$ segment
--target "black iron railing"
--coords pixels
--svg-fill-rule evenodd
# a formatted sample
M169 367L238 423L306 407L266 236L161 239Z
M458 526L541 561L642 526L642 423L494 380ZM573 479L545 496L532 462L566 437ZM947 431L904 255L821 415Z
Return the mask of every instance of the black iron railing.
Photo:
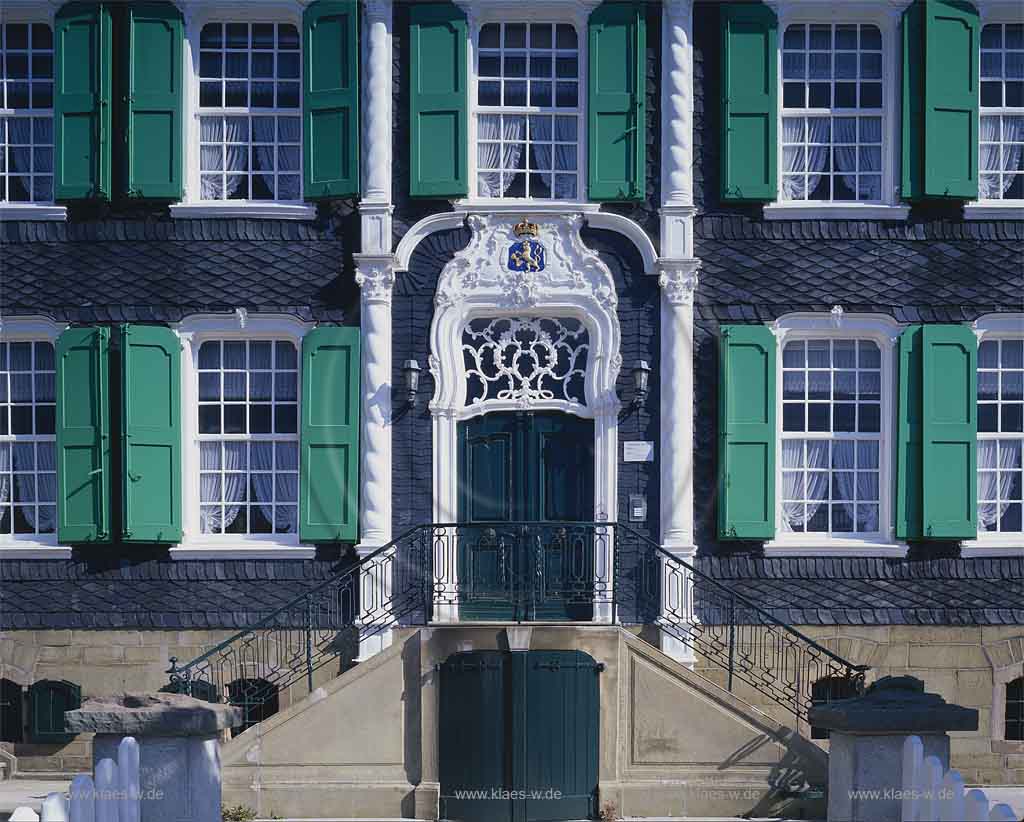
M585 522L496 522L431 524L416 527L183 666L172 659L169 689L216 701L238 702L255 715L282 690L296 686L312 691L319 670L339 674L360 646L397 627L424 625L434 621L596 621L656 625L664 635L692 650L700 666L721 669L729 691L740 681L806 720L813 682L826 678L848 682L855 693L862 690L866 667L849 662L632 529L622 524Z

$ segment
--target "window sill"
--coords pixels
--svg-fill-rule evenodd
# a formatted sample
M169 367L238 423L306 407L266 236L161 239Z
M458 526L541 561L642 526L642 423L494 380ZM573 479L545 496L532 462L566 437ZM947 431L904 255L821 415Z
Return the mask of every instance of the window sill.
M264 203L256 202L225 202L221 203L200 202L196 203L177 203L169 206L170 216L176 219L232 218L310 220L316 217L316 206L308 204Z
M961 546L961 558L979 558L986 557L990 558L1024 556L1024 533L1016 534L985 535L976 539L963 542Z
M67 210L65 206L34 204L29 203L23 204L1 203L0 208L0 222L11 221L67 221Z
M552 214L560 215L568 213L597 213L602 204L582 201L555 200L522 198L467 198L453 201L452 205L455 211L461 213L474 213L513 214L521 216L525 213L529 216Z
M901 205L817 203L809 204L775 203L764 206L763 211L764 218L768 220L808 220L812 219L831 220L853 220L860 219L871 220L904 221L909 217L910 207Z
M214 544L196 541L191 543L183 543L169 549L170 559L179 560L214 559L314 559L317 551L314 546L296 544L290 545L278 543L257 543L241 541L233 542L223 542Z
M967 203L963 209L963 215L965 220L1024 220L1024 200L998 200Z
M801 557L811 556L816 557L897 558L904 558L908 551L906 543L888 543L849 539L804 540L776 539L764 544L764 556L768 558Z
M55 536L49 539L40 538L8 539L0 543L0 559L69 559L72 555L72 547L58 545Z

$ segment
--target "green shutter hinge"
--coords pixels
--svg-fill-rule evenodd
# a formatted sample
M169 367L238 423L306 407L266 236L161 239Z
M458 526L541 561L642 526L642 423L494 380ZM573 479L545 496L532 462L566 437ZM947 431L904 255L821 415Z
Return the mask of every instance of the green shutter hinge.
M735 538L737 535L736 530L734 526L730 526L726 531L726 535Z
M925 532L927 536L931 537L933 534L933 529L932 525L928 525Z

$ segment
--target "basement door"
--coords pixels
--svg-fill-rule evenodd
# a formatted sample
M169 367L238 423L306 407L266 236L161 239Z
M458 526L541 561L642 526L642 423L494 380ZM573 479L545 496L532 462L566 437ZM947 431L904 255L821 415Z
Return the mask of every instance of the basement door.
M454 822L564 822L597 818L599 708L599 665L588 655L579 651L533 651L525 652L475 651L454 654L440 668L439 748L440 818Z
M594 566L593 528L584 524L593 521L594 421L559 412L501 412L482 415L459 424L460 510L458 584L461 619L502 621L543 620L589 621L592 617Z

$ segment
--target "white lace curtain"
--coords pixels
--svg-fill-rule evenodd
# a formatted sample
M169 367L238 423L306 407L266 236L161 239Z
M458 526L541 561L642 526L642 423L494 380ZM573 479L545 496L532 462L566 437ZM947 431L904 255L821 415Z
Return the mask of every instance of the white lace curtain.
M829 470L829 440L808 440L807 444L806 503L799 501L787 501L783 503L783 528L789 531L802 530L829 498L829 478L835 475L840 504L853 523L857 513L855 500L868 501L861 507L858 531L873 532L878 530L877 501L877 474L873 471L854 471L856 442L850 441L832 443L832 474ZM783 445L783 466L795 467L804 465L802 452L804 440L784 440ZM793 487L790 483L796 481L800 474L786 474L787 485L784 492L786 499L804 496L798 487Z
M979 440L977 454L979 474L978 485L978 496L981 501L978 505L978 517L980 529L992 531L1006 510L1016 471L1021 459L1021 443L1009 441Z
M555 171L573 170L575 166L576 145L554 145L554 157L552 157L552 118L544 116L535 116L530 118L530 139L536 161L537 170L552 171L552 158L555 162L553 167ZM575 196L574 177L555 174L552 195L555 199L568 199ZM576 140L571 119L558 117L554 119L554 139L558 141Z
M478 120L478 143L479 147L478 164L481 169L492 169L499 168L507 170L518 168L525 142L526 132L526 118L510 116L481 116ZM501 197L507 192L513 181L514 174L506 170L503 176L500 171L481 171L478 176L478 195L484 197Z
M803 200L817 187L828 156L828 138L829 120L825 118L807 118L806 123L808 131L806 136L807 150L806 168L803 161L803 145L789 146L787 144L801 144L805 142L803 131L805 122L804 118L786 118L783 122L783 141L790 150L785 151L785 165L783 181L783 191L785 199L796 200ZM797 172L810 171L806 176Z
M246 442L230 442L224 444L223 452L224 466L221 474L217 459L220 443L207 443L201 450L201 471L208 472L201 475L201 499L204 503L222 499L218 492L218 483L223 482L223 505L201 505L201 529L203 533L220 533L232 525L240 513L245 497L246 486L251 475L254 494L261 512L268 522L274 523L275 482L278 500L297 500L297 475L290 473L274 473L274 442L251 443L252 475L246 471ZM293 504L288 506L277 506L277 532L294 533L297 525L297 507Z
M880 198L881 150L881 119L873 117L862 118L848 117L829 118L815 117L806 119L806 167L807 175L800 174L805 170L803 159L804 118L786 118L783 122L784 163L783 192L787 200L805 200L818 186L828 159L829 144L835 144L835 161L844 183L859 198L863 192L866 199L875 200ZM858 153L860 174L874 175L861 178L858 192ZM832 129L831 139L829 135L830 122ZM858 122L860 126L860 135L858 140Z
M213 156L202 165L206 168L221 168L221 151L224 151L223 166L226 174L202 174L201 197L205 199L230 199L237 191L248 169L249 138L248 131L249 124L247 118L235 117L222 118L214 117L203 117L200 124L202 143L210 143L214 145L203 145L202 151ZM223 121L223 138L220 132ZM242 145L231 145L231 143L245 143ZM229 144L223 148L221 142Z
M998 199L1009 189L1015 177L1010 174L1001 175L993 172L1012 172L1021 168L1021 157L1024 140L1024 117L1004 116L985 116L980 118L981 145L980 156L979 197L983 199ZM1002 135L1000 135L1000 126L1002 122Z

